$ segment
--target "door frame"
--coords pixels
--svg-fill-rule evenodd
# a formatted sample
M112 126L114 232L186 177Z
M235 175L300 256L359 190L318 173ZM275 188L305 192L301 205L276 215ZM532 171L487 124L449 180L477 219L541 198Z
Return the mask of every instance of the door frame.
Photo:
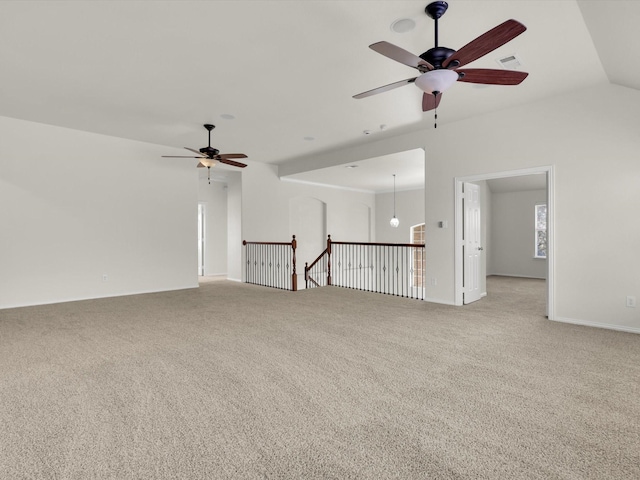
M198 276L204 276L206 273L206 237L207 239L206 230L206 202L198 202L198 272Z
M454 265L454 292L455 296L454 305L463 306L463 271L464 267L463 248L463 200L462 183L467 182L474 182L493 179L538 174L546 174L547 187L547 317L551 320L555 320L555 183L554 165L514 170L458 177L454 177L455 204L454 219L455 224L454 229L455 246Z

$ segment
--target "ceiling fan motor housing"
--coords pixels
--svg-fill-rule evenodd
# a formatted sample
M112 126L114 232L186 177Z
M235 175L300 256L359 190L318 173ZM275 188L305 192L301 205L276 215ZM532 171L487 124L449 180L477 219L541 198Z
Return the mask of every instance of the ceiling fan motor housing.
M208 147L204 147L199 149L199 150L202 154L206 155L210 158L211 158L219 154L219 150L209 146Z
M421 54L419 57L433 65L435 69L443 68L442 65L444 61L456 52L455 50L449 48L443 47L434 47ZM454 67L458 65L450 65Z

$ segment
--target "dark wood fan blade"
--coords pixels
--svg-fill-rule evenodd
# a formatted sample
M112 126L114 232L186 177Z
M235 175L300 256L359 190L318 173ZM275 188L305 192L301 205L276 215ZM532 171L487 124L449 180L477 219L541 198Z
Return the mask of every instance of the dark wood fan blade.
M247 165L243 163L238 162L224 158L220 158L219 160L221 164L222 163L233 166L241 168L245 168Z
M201 159L204 157L200 156L198 157L190 156L163 156L160 158L184 158L197 159Z
M247 155L239 153L230 153L228 154L220 154L215 157L221 159L240 158L248 158Z
M411 83L415 82L417 77L412 78L396 82L364 92L353 96L353 98L358 99L364 98L373 95L388 91L405 85Z
M204 158L206 158L206 155L203 154L199 151L188 147L184 147L184 148L197 154Z
M429 93L425 92L423 95L422 108L424 112L435 109L439 104L441 100L442 94L440 93L436 95Z
M478 37L460 49L443 62L443 67L446 68L450 67L455 68L465 65L481 57L503 45L522 33L526 30L525 26L516 20L510 19L497 26Z
M397 46L387 42L381 41L368 46L373 50L391 59L417 69L423 72L435 69L432 65L421 58Z
M461 69L455 71L460 74L462 74L457 81L473 83L496 85L518 85L528 76L527 72L505 70L485 69Z

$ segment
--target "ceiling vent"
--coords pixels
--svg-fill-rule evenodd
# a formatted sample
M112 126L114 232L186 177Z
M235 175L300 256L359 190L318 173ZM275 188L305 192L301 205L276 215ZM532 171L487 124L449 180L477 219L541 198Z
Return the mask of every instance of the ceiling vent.
M523 62L517 54L512 54L496 60L499 65L503 68L507 70L516 70L523 66Z

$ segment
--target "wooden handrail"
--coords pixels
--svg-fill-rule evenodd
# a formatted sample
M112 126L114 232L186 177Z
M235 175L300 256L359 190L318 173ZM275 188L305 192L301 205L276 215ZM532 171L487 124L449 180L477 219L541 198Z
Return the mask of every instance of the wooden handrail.
M294 240L290 242L265 242L249 241L243 240L243 245L253 244L254 245L292 245L293 241L295 241L295 235L293 236Z
M327 257L327 285L331 285L331 247L332 243L330 234L328 235L327 242L327 246L325 250L309 265L305 262L305 281L307 284L310 279L317 287L320 286L313 278L309 276L308 272L326 255Z
M321 260L324 255L327 254L327 249L326 249L309 265L305 264L305 270L309 270L314 267L316 263Z
M332 244L347 245L361 245L378 246L401 247L408 247L421 248L425 246L425 244L411 244L389 243L382 243L360 242L342 242L332 241Z

